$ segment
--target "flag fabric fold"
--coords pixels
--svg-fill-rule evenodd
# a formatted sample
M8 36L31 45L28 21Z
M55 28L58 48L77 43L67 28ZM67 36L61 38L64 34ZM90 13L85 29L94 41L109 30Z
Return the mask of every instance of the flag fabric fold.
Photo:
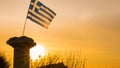
M48 27L50 23L51 21L52 23L52 21L56 15L56 13L52 10L37 0L31 0L31 1L28 11L27 18L40 25L44 27L44 28L48 28Z

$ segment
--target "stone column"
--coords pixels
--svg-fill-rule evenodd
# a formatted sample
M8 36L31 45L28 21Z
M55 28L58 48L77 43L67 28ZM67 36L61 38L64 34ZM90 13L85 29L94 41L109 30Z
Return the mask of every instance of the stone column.
M30 68L30 55L29 51L31 47L35 46L36 44L32 38L29 38L25 36L20 36L22 37L13 37L8 40L7 43L8 44L14 48L14 66L12 67L17 68Z

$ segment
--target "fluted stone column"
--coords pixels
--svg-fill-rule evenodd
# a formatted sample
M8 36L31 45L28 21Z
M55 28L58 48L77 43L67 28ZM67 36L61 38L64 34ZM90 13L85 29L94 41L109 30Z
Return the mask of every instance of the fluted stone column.
M31 47L35 46L36 44L32 38L29 38L25 36L20 36L22 37L13 37L8 40L7 43L8 44L14 48L14 66L12 67L17 68L30 68L30 53L29 52L31 51L29 51Z

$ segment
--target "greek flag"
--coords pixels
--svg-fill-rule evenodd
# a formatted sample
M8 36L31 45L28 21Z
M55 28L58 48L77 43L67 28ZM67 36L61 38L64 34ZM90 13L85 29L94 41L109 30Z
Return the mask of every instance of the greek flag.
M44 28L48 28L49 25L52 20L56 15L56 13L46 6L40 2L36 0L31 0L31 1L28 12L27 17L27 18L40 25L44 27Z

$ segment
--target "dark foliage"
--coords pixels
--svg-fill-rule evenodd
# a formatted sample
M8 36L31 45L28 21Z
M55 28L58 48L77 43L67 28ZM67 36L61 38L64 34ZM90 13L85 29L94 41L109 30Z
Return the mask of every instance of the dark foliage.
M4 55L0 55L0 68L9 68L10 65L8 61L7 63L6 57L5 59Z

